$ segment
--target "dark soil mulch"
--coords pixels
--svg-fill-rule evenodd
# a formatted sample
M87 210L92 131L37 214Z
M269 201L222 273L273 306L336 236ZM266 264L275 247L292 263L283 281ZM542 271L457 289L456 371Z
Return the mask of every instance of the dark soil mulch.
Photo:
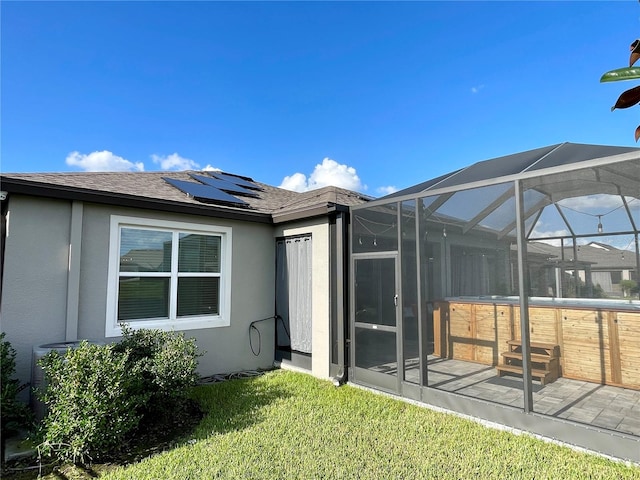
M121 449L99 459L91 465L77 465L73 477L67 476L62 465L48 464L41 467L36 456L5 462L0 472L0 479L23 480L37 479L39 474L45 475L54 474L51 478L94 478L98 476L98 472L106 469L110 466L131 464L157 453L170 449L189 435L201 421L204 414L197 402L190 399L172 408L170 413L150 415L145 418ZM78 477L78 471L86 473Z

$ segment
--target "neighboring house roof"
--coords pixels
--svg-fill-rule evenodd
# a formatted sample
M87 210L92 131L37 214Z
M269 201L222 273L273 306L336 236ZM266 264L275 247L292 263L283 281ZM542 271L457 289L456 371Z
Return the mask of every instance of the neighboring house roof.
M636 270L636 264L635 252L627 250L621 250L606 244L595 242L584 245L578 245L576 248L579 261L582 264L590 264L592 270ZM541 255L546 254L550 262L559 261L562 257L562 253L561 248L541 242L531 242L527 244L527 252ZM566 262L572 262L574 256L573 251L573 247L564 247L564 258Z
M167 172L81 172L59 173L8 173L0 175L1 189L9 192L56 198L81 200L107 204L195 214L236 218L267 223L291 220L325 214L333 208L360 204L372 199L359 193L336 187L327 187L302 193L282 189L248 179L260 188L255 197L239 196L246 203L245 207L202 202L190 196L167 182L164 178L198 183L191 175L196 174L205 175L200 171Z

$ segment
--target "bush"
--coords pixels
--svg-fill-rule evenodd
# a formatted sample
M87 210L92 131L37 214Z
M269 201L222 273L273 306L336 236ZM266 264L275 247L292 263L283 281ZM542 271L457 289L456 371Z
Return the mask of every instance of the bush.
M32 417L30 411L27 406L16 398L18 393L28 385L21 385L17 379L12 378L15 373L15 360L16 352L8 341L4 341L5 331L0 334L0 390L1 434L3 441L10 435L14 434L20 429L28 426Z
M117 352L128 353L128 365L131 370L136 373L136 393L144 393L149 395L149 400L146 405L146 413L160 414L173 408L175 403L185 399L191 388L197 383L198 377L196 370L198 353L194 339L186 339L183 333L167 332L156 330L143 329L134 331L126 325L122 327L123 333L123 340L115 346Z
M626 279L625 280L621 280L620 285L623 291L623 295L626 297L628 296L632 296L638 293L639 291L638 287L638 283L634 280L630 280Z
M180 401L185 400L190 390L197 382L197 348L193 339L185 339L184 335L156 330L133 330L125 325L121 342L109 345L98 345L81 342L78 348L68 350L64 356L52 351L40 360L47 382L46 389L39 394L49 408L40 429L41 451L63 461L84 462L86 457L95 458L113 453L136 433L136 428L152 424L173 411Z
M130 431L137 426L140 420L139 407L147 400L142 393L132 395L132 387L135 383L135 377L128 369L128 355L116 351L113 345L95 345L84 341L76 348L67 350L64 356L55 351L50 352L39 361L45 373L48 382L44 392L40 392L42 399L47 405L48 411L40 428L41 450L45 455L52 455L63 461L84 461L86 457L99 456L119 446Z

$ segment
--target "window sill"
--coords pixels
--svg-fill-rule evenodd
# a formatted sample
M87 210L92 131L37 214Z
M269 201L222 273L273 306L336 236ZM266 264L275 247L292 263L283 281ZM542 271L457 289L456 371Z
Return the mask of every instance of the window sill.
M136 321L123 322L134 330L145 329L155 329L165 331L182 331L213 328L226 327L230 325L229 320L219 316L213 317L194 317L175 320L161 319L155 319ZM105 332L105 337L118 337L122 336L122 332L121 323L113 325L107 325Z

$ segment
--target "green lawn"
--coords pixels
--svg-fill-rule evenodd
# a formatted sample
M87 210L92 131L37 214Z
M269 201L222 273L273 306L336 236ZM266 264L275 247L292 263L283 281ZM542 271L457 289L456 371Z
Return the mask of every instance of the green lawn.
M194 433L177 448L148 458L137 464L105 472L103 479L202 479L223 478L260 479L356 479L441 478L446 479L487 478L511 479L640 478L640 467L632 467L521 435L490 429L458 417L436 412L348 386L338 388L306 375L283 371L275 371L259 377L198 387L194 394L208 413Z

